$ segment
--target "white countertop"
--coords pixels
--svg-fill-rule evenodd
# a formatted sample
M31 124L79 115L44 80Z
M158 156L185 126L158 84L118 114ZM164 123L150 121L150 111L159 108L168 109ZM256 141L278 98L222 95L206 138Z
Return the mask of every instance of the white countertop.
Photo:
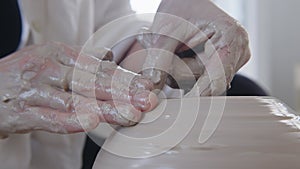
M251 169L255 168L262 169L266 169L299 168L300 150L300 118L297 113L289 108L283 103L275 98L257 97L208 97L206 98L201 98L165 100L158 108L146 115L145 119L141 123L134 127L126 128L122 128L112 134L107 140L97 158L94 168L109 169L123 168L124 169L139 168L148 169L180 169L184 168L195 169L206 169L210 168L217 169Z

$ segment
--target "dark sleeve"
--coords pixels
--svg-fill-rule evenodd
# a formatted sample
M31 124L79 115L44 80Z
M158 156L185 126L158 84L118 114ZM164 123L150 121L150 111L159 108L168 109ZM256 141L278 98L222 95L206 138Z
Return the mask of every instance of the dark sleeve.
M0 19L1 23L0 30L0 58L1 58L15 51L20 43L22 28L20 13L20 12L17 0L1 0L0 3Z
M250 79L242 75L236 74L238 75L235 75L231 83L231 87L227 92L227 96L268 96L268 93L260 86L257 83Z

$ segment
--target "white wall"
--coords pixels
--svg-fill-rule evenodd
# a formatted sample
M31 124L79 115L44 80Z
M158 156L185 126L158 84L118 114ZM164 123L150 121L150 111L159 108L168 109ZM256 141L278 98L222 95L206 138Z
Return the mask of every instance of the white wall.
M258 30L257 39L258 51L257 49L258 67L258 78L260 82L269 88L272 95L282 100L293 108L296 108L296 96L297 96L295 87L296 77L295 70L297 64L300 64L300 18L299 20L300 12L300 0L257 0L257 26Z
M295 109L300 106L300 93L296 93L300 91L300 89L296 90L296 82L300 80L300 75L296 73L296 69L297 65L300 65L300 13L300 0L214 0L218 5L242 23L246 28L249 34L252 57L250 61L240 72L256 81L272 95L284 101L291 107Z
M131 6L134 11L139 14L140 13L154 13L156 12L159 5L161 1L162 0L130 0Z

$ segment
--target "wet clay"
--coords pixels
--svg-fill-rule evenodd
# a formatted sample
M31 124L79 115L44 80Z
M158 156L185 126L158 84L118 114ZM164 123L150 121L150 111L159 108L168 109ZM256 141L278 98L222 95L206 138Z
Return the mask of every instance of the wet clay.
M148 123L141 123L134 127L128 128L122 128L117 132L113 133L107 140L104 146L104 150L99 153L93 168L96 169L114 169L118 168L129 169L137 168L150 169L180 169L184 168L195 169L206 168L223 169L237 169L270 168L274 169L291 168L299 168L300 144L300 116L280 101L273 98L247 97L216 97L214 98L192 98L180 100L164 100L158 108L146 115L145 119L154 114L161 114L159 117ZM168 138L159 140L149 139L164 133L174 124L177 116L183 114L184 121L178 126L173 126L176 130L170 134ZM193 121L188 121L194 117L193 111L196 109L198 113L194 124L189 132L184 132ZM180 135L186 135L182 141L175 145L171 146ZM127 158L131 155L138 158ZM131 145L129 141L137 142ZM200 137L208 135L206 139ZM154 154L162 150L157 156ZM221 115L220 121L218 121L219 115ZM211 136L208 134L213 131ZM136 138L131 140L127 138ZM170 147L166 149L169 143ZM123 153L124 157L119 155ZM182 110L181 114L178 110Z

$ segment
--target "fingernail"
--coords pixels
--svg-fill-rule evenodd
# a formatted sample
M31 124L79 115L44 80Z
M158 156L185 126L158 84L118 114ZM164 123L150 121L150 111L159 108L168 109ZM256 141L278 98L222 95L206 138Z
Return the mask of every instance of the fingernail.
M137 91L134 96L133 99L133 105L139 108L143 111L149 111L153 109L158 103L157 95L152 92L148 91Z
M150 111L154 109L158 104L158 98L156 94L152 92L151 91L148 97L149 102L149 106L147 110L144 111Z

